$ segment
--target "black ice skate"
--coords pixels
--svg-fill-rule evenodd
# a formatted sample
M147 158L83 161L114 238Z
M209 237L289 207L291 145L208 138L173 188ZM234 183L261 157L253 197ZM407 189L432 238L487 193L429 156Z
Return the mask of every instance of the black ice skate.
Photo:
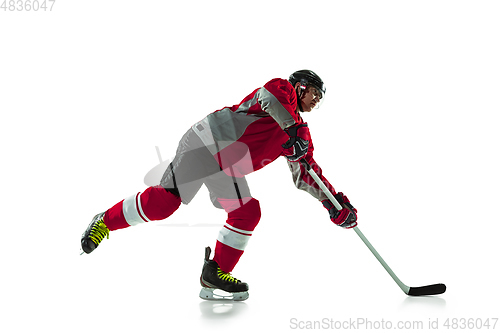
M100 213L95 216L89 225L86 230L82 235L81 240L81 247L84 252L88 254L92 252L98 246L105 236L109 239L109 230L104 223L103 219L105 213Z
M249 298L248 290L249 290L248 284L241 281L233 277L228 273L223 272L215 261L209 259L211 251L210 247L206 247L204 263L202 273L200 277L200 282L202 286L202 289L199 294L200 298L207 300L222 300L243 301Z

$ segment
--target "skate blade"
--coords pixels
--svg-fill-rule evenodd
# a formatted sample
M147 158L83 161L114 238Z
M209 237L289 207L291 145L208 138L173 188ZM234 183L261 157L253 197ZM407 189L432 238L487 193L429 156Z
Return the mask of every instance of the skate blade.
M236 292L234 293L226 292L222 290L213 288L209 288L203 287L200 292L199 296L201 299L215 301L223 300L224 301L243 301L248 299L249 295L248 291L242 292Z

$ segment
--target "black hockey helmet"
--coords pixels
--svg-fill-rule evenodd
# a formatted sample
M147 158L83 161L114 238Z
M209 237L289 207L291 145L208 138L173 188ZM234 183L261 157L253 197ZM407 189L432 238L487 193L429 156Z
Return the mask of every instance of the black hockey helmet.
M312 86L318 90L322 95L320 99L324 97L326 92L326 88L323 81L317 74L310 70L300 70L290 74L289 81L294 87L297 82L300 82L303 90L308 86Z

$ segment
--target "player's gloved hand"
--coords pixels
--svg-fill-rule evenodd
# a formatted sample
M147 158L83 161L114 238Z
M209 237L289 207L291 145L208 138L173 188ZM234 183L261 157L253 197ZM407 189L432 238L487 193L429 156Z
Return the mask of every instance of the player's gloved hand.
M290 137L288 141L281 146L284 148L283 153L290 162L294 162L298 161L304 157L307 153L309 147L310 139L310 135L307 123L291 126L285 129L285 131Z
M330 217L333 223L341 227L348 229L352 228L357 226L357 211L352 205L347 197L341 192L334 195L335 198L343 208L340 210L338 210L329 199L322 201L324 207L329 211Z

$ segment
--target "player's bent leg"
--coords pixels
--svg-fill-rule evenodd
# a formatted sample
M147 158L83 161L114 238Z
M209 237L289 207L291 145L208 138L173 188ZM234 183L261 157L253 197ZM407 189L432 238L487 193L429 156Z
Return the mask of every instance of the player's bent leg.
M228 213L228 218L224 226L220 231L218 236L215 250L214 259L222 270L228 273L233 270L242 255L255 228L260 221L261 213L259 201L253 198L245 198L241 199L218 199L223 207ZM246 202L240 207L233 210L235 204L242 201Z
M116 230L152 221L165 219L175 212L181 204L181 200L175 191L170 191L160 186L148 187L144 192L140 192L121 201L103 213L96 215L82 236L81 241L82 250L86 253L90 253L98 246L105 236L109 238L109 231Z

